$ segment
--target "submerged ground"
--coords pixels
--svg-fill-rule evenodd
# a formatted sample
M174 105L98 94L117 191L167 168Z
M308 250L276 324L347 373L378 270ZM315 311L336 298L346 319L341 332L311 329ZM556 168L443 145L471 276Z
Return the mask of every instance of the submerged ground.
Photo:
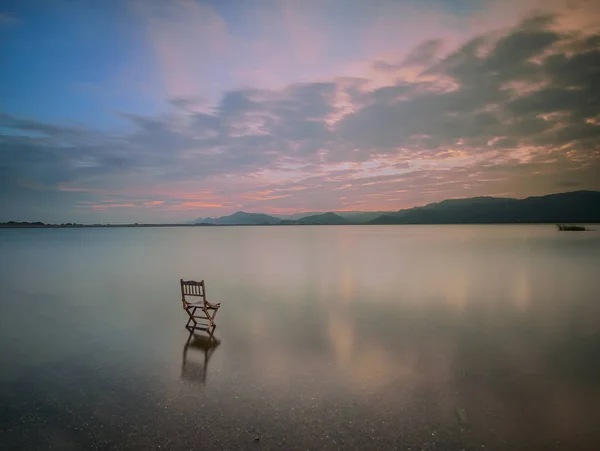
M4 229L0 233L0 450L71 449L438 449L442 450L595 449L600 442L596 416L600 397L600 232L559 233L554 225L508 226L450 226L260 227L123 229ZM179 298L178 279L205 279L210 299L224 303L217 317L216 343L189 336Z

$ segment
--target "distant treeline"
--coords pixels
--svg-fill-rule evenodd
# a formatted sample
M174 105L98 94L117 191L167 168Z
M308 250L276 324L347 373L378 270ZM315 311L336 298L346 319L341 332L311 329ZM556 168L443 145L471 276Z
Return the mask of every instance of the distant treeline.
M190 224L140 224L136 223L132 224L95 224L65 223L58 224L46 223L40 221L34 222L24 222L11 221L0 223L0 228L78 228L101 227L165 227L188 226Z
M83 224L73 223L51 224L47 224L41 221L33 222L29 222L25 221L21 222L13 221L6 222L0 223L0 227L83 227Z

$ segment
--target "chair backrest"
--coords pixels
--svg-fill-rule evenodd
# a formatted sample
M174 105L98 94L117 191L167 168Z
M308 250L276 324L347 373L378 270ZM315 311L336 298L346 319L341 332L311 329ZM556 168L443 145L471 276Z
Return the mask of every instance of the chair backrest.
M198 282L196 281L185 281L182 279L180 279L182 300L185 304L186 301L186 296L191 296L202 297L204 302L206 302L206 298L205 285L204 280Z

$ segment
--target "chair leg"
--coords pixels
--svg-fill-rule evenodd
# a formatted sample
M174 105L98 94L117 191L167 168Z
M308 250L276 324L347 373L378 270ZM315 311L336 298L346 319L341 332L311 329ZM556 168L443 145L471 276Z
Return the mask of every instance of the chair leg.
M209 324L211 327L215 326L214 321L215 318L218 311L218 309L215 309L213 315L211 316L208 312L208 310L204 310L204 311L207 316L209 320Z
M190 309L185 309L189 317L188 322L187 322L185 327L188 328L190 327L190 323L193 322L195 329L197 326L197 322L194 316L196 311L197 307L193 307L192 311L190 313Z
M198 327L197 319L208 320L208 328L216 327L214 322L216 315L218 311L218 308L214 309L210 309L202 307L194 306L183 307L189 317L185 327L189 329L192 322L194 329ZM197 310L201 310L204 315L196 315ZM211 315L208 310L213 310L214 313Z

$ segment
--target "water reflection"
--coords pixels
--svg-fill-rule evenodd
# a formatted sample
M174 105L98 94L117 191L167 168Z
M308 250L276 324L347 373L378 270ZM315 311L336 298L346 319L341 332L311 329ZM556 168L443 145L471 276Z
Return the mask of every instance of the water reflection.
M249 326L227 331L236 335L244 351L239 365L244 368L244 380L236 381L244 391L251 391L255 380L267 381L271 397L276 397L278 405L293 408L297 401L292 395L294 390L308 393L318 406L339 398L365 399L378 405L382 412L393 412L397 422L408 421L407 416L418 413L420 427L458 432L457 409L465 409L474 427L464 439L501 450L511 442L511 449L537 449L556 448L556 443L570 443L573 449L582 449L600 439L593 426L593 404L585 401L600 396L600 367L593 356L600 350L598 304L579 289L568 301L540 295L549 292L548 272L539 270L544 263L538 261L537 272L529 273L507 265L502 271L504 290L500 285L500 277L496 276L497 289L486 292L480 270L464 280L463 296L450 300L443 295L415 303L399 290L394 301L377 303L355 299L340 280L338 297L327 291L307 300L305 304L275 302L257 304L242 313ZM360 412L385 421L385 414L362 405ZM520 289L524 277L527 281L528 289ZM381 435L390 433L376 428ZM335 270L344 272L343 264Z
M207 378L209 360L217 348L222 342L214 336L216 326L208 327L195 327L188 326L189 335L183 349L183 353L181 371L181 376L183 380L197 383L206 384Z
M568 235L546 226L464 227L350 227L146 229L10 231L18 234L33 233L29 239L4 239L0 262L0 404L9 408L0 414L0 429L10 449L63 449L67 430L51 418L78 432L85 423L99 425L80 434L93 442L104 436L117 449L157 449L189 449L201 442L208 449L245 449L258 434L263 449L483 449L593 449L600 439L595 412L600 394L600 280L597 275L600 259L600 233ZM200 275L209 280L216 299L224 301L216 338L211 330L186 331L175 281ZM32 321L24 305L44 297L44 318L31 333L24 334ZM456 413L459 408L467 412L471 428L461 428ZM22 446L24 436L35 436L35 446ZM34 274L41 283L25 283ZM53 433L58 446L47 446Z

